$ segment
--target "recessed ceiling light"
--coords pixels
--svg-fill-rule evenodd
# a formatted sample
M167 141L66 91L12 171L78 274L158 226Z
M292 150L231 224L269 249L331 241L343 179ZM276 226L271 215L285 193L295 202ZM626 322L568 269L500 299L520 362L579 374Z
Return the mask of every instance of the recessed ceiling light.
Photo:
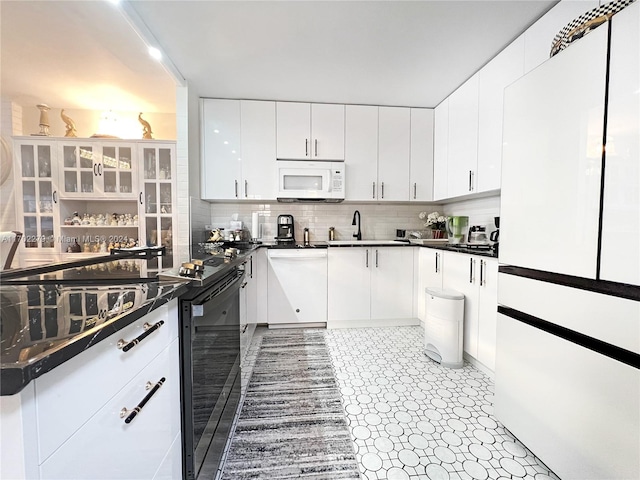
M161 60L162 56L162 54L160 50L154 47L150 47L149 46L148 51L151 57L158 61Z

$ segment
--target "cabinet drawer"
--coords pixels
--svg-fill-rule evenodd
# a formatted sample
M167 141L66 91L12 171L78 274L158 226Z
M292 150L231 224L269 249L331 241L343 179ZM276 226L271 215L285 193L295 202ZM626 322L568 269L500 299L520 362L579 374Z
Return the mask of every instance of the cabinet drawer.
M82 353L35 380L36 395L37 419L39 427L39 463L43 462L68 438L167 346L177 336L178 324L176 301L167 306L162 306ZM127 352L117 348L118 339L132 341L144 332L143 323L155 324L162 320L164 324Z
M151 479L163 462L180 430L179 355L178 339L175 340L102 408L49 458L40 467L40 479L68 479L75 478L110 479ZM164 383L148 401L133 420L128 425L120 416L121 408L134 409L149 392L145 387L148 381L155 385L161 378L165 378Z

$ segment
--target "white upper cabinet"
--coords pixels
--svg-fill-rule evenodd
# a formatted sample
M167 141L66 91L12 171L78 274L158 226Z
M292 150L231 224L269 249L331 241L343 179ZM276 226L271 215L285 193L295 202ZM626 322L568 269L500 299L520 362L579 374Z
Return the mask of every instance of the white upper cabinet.
M525 54L524 73L527 73L545 61L549 59L551 48L555 35L570 22L590 10L599 6L598 0L563 0L558 3L546 14L535 23L524 33L525 45Z
M608 110L604 197L600 279L640 285L640 168L640 27L640 3L634 3L613 17L612 24Z
M345 162L346 172L346 188L345 192L346 200L359 201L376 200L376 190L378 159L378 106L368 106L346 105L346 114Z
M277 195L276 136L276 107L275 102L265 101L249 101L241 100L240 104L241 112L241 147L242 157L241 164L242 182L241 189L243 199L256 199L275 200Z
M297 103L293 102L277 102L277 159L284 159L344 160L345 110L345 105Z
M479 74L477 73L449 96L448 158L447 197L455 197L475 193L476 189L476 180L478 136L478 102Z
M390 201L408 201L410 187L409 171L410 149L410 109L402 107L379 107L378 165L378 199Z
M521 36L512 43L485 66L479 73L478 147L477 162L477 191L481 192L499 189L501 176L503 109L504 89L524 74L524 37Z
M240 198L241 192L241 140L240 101L236 100L214 99L202 99L202 131L201 198L206 199L218 199L223 200Z
M431 201L433 198L433 170L434 162L433 158L434 152L433 148L434 130L434 109L410 108L410 167L410 201Z
M434 143L434 173L433 200L439 200L447 198L447 185L448 181L447 177L448 169L448 134L449 112L449 102L448 97L435 108Z
M503 164L502 169L500 253L500 263L595 279L597 256L606 65L607 61L607 28L598 28L520 79L505 90ZM553 232L546 233L547 224Z

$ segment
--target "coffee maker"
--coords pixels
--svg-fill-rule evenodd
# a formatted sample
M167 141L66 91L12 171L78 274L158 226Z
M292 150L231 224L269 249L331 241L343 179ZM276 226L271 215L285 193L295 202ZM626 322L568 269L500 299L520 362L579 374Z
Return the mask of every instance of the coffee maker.
M497 254L499 246L499 235L500 217L494 217L494 223L496 227L495 231L491 232L490 237L490 241L495 243L492 245Z
M278 216L277 221L277 235L275 238L277 244L295 244L294 219L292 215L284 214Z

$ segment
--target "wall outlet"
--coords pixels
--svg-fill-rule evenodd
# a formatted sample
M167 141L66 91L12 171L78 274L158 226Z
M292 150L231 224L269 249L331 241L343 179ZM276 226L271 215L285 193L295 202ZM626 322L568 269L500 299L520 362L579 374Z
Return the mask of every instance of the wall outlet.
M205 225L205 230L212 230L212 225Z

